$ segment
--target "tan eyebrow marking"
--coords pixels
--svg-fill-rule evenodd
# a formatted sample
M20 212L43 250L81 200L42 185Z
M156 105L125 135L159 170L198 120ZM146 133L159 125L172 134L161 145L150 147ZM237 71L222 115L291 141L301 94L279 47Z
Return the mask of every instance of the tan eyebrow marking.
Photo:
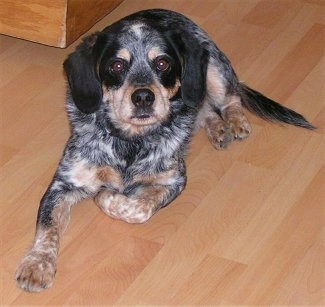
M155 59L159 56L164 54L162 50L158 47L153 47L148 53L148 57L150 60L154 60Z
M117 54L117 57L125 60L129 62L130 62L131 56L130 52L125 48L124 48L120 50L119 50Z

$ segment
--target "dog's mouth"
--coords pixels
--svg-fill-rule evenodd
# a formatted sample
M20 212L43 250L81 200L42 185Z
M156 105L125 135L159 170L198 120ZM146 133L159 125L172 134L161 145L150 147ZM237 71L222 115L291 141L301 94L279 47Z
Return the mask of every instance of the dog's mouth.
M131 117L130 118L131 123L135 125L146 126L155 124L158 120L156 115L155 117L155 114L154 110L150 107L141 107L143 108L139 108L135 109Z
M132 116L131 116L130 120L131 124L139 126L147 126L156 124L158 120L157 119L155 115L147 113L142 113L144 114L139 114Z

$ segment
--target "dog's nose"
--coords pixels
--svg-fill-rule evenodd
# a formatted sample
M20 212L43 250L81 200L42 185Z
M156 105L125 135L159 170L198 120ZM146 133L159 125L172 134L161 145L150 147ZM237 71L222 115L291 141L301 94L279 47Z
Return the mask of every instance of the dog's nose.
M155 99L155 95L154 94L151 90L147 89L136 89L131 96L131 99L134 105L138 107L150 107L153 103Z

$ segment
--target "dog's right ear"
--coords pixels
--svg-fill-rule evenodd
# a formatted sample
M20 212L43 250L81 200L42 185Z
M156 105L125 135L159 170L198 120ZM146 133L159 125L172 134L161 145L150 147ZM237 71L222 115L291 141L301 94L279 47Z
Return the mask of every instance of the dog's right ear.
M102 90L100 81L96 69L98 59L103 50L106 43L105 36L99 32L89 36L77 47L76 51L69 55L63 65L69 84L73 100L80 111L87 114L95 112L98 110L102 101Z

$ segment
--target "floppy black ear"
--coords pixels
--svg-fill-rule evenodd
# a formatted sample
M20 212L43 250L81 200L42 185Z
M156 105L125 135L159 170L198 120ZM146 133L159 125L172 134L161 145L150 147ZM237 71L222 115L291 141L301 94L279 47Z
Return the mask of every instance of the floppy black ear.
M95 33L84 40L82 44L77 47L76 51L69 55L63 64L68 80L73 100L80 111L84 113L89 114L97 111L102 101L102 89L96 69L97 60L104 47L104 37L99 33Z
M203 100L206 93L206 86L207 70L209 58L209 52L192 37L183 31L176 30L167 32L167 37L181 61L182 65L181 93L183 99L186 104L192 107L197 107Z

